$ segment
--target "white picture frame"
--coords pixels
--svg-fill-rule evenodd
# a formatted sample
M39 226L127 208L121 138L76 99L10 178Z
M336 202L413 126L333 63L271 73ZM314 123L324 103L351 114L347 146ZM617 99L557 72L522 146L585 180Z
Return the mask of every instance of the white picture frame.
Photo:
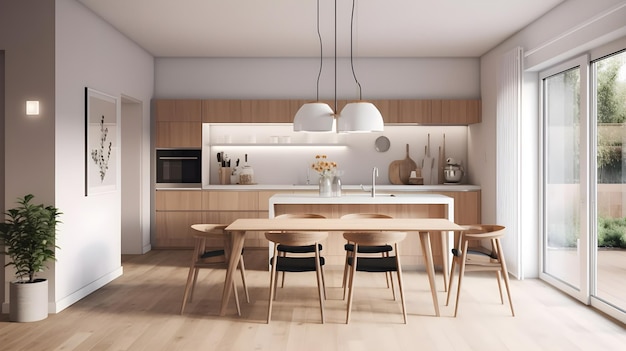
M85 196L107 193L117 191L119 182L118 175L119 145L119 124L118 98L90 88L85 87Z

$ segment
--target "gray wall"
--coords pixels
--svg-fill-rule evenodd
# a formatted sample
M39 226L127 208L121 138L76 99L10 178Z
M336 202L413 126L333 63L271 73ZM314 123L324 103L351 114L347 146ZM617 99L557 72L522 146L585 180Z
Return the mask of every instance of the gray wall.
M5 195L2 199L6 208L14 208L16 198L32 192L35 196L35 202L56 205L55 176L55 101L54 97L55 53L54 47L55 25L55 2L50 0L40 1L3 1L0 13L0 50L4 50L5 54L4 129L3 139L4 145L4 167ZM40 100L40 116L25 116L25 100ZM50 269L39 276L54 278L54 263L50 263ZM7 268L4 280L15 280L12 268ZM54 300L54 279L50 280L49 300ZM5 302L8 297L8 284L2 284L5 291ZM8 306L2 305L5 311Z

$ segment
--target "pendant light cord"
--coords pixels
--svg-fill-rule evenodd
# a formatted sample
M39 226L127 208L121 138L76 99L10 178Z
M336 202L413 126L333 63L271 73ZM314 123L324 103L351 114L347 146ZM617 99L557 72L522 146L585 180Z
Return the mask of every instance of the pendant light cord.
M316 101L319 101L319 84L323 66L323 48L322 39L320 31L320 0L317 0L317 32L319 41L320 59L319 69L317 78L316 89Z
M354 22L354 18L355 6L356 0L353 0L352 3L351 21L350 38L350 60L352 73L355 81L358 87L359 99L360 100L362 100L361 87L361 85L357 78L356 74L355 73L353 61L353 40Z
M334 58L334 113L338 115L337 104L337 0L335 0L334 3Z

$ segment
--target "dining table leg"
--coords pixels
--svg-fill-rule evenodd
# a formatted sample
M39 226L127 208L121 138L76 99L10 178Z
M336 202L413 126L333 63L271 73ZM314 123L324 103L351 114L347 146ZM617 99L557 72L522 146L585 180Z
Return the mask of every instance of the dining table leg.
M435 279L434 266L434 262L432 253L432 249L429 232L419 232L422 249L426 262L425 262L427 274L428 275L435 312L438 318L440 314L437 293Z
M444 281L443 279L444 292L447 292L449 287L448 288L450 270L450 266L449 257L450 253L449 248L449 238L450 232L444 231L440 231L441 237L442 259L443 275Z
M245 237L245 231L233 231L231 234L231 238L230 253L228 259L228 266L226 272L220 311L220 316L225 316L230 297L232 293L234 276L240 259Z

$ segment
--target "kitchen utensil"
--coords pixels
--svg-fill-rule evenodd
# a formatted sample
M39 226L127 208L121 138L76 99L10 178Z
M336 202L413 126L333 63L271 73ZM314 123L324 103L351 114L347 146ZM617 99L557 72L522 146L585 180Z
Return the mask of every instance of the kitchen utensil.
M375 147L376 151L381 152L387 152L390 146L390 141L387 137L383 136L381 136L377 138L375 142Z
M440 148L440 152L438 161L439 173L438 175L439 183L442 184L444 183L444 171L446 155L445 146L445 133L443 133L443 140L442 145Z
M409 155L409 144L406 144L406 155L405 159L401 161L399 171L400 178L402 182L402 184L406 184L405 185L409 184L409 179L410 173L411 171L416 169L417 165L414 160L411 159Z
M446 160L447 164L445 166L443 171L445 183L459 183L464 175L464 171L461 165L457 163L455 159L450 157Z
M248 156L246 153L244 156L244 165L240 172L239 177L239 183L243 185L248 185L255 184L254 181L254 172L252 167L248 165Z
M390 163L388 171L388 175L390 183L394 185L401 185L403 184L402 180L400 176L400 166L401 160L395 160Z
M444 173L445 183L459 183L461 180L463 176L464 172L462 168L458 165L446 165L444 168Z
M431 158L430 147L430 134L429 132L427 139L427 144L425 147L424 153L424 157L422 161L422 172L423 180L424 184L431 184L432 182L431 170L433 165L433 159Z

